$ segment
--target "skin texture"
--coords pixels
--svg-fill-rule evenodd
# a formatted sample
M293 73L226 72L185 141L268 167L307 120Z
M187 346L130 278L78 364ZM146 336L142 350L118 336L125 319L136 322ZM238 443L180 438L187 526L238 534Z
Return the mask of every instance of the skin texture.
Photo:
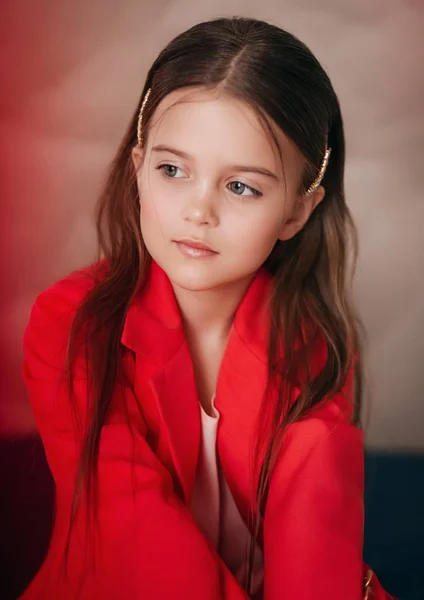
M220 91L197 88L175 90L161 102L155 112L143 150L135 146L133 153L140 199L142 235L148 251L169 277L181 311L188 341L190 345L202 404L206 407L213 392L220 363L235 311L254 275L269 255L277 240L286 240L292 237L303 227L316 205L323 199L325 192L321 186L312 195L304 196L299 193L304 162L297 148L275 124L271 123L278 138L282 153L282 164L269 136L250 106ZM185 238L197 239L218 252L201 260L182 255L174 241ZM273 175L244 170L243 166L265 169ZM164 146L183 152L185 157L163 149Z

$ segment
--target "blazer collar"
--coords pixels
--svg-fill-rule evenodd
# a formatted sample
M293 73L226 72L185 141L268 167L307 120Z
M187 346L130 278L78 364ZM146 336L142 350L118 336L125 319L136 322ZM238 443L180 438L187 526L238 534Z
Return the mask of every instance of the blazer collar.
M157 263L152 259L145 284L138 289L128 309L121 338L121 343L138 354L142 354L159 365L165 366L185 343L185 339L181 316L172 286L167 275ZM260 361L267 363L267 345L270 321L268 313L268 306L273 278L263 267L257 272L240 303L236 311L232 327L236 330L239 336Z

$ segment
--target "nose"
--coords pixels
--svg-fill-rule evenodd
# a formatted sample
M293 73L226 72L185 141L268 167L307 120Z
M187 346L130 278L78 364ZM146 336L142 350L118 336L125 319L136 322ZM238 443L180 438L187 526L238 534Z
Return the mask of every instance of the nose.
M198 225L212 227L217 227L219 220L217 213L211 194L202 195L204 196L199 195L191 199L187 202L182 210L182 216L183 220Z

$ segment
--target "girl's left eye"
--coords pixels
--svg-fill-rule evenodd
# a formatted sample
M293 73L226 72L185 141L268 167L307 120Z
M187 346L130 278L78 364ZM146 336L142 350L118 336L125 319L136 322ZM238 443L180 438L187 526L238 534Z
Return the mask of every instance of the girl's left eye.
M255 189L239 181L233 181L227 186L231 191L237 195L242 196L254 196L258 197L262 196L262 193ZM244 194L246 190L251 193Z
M167 178L181 178L185 175L181 176L177 177L176 174L179 171L184 172L180 168L174 165L170 164L163 164L156 167L157 170L161 170Z

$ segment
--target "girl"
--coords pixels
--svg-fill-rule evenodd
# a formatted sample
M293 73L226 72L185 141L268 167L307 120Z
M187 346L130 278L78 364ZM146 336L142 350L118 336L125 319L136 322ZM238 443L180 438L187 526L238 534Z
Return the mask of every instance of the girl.
M200 23L176 38L160 54L150 70L138 106L112 166L98 211L99 261L53 285L36 299L24 339L24 376L56 487L56 520L50 548L41 570L22 597L26 600L241 600L250 597L272 600L352 600L389 598L362 560L363 526L363 451L360 424L360 368L358 338L346 284L348 245L353 229L343 192L344 138L339 103L327 75L304 44L280 28L244 17Z

